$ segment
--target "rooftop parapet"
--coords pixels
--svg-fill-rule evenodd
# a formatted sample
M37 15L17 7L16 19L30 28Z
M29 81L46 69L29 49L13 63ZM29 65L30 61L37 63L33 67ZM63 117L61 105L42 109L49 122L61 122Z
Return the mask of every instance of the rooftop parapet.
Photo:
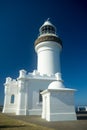
M20 70L19 73L19 78L25 78L26 76L26 70L22 69L24 70Z

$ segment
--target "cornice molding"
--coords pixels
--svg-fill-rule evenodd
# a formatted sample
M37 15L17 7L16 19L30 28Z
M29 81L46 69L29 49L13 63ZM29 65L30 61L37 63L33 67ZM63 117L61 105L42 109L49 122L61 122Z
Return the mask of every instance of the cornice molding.
M52 41L56 42L62 46L62 42L60 38L55 36L43 36L38 38L37 38L34 45L35 45L35 46L41 42L48 41Z

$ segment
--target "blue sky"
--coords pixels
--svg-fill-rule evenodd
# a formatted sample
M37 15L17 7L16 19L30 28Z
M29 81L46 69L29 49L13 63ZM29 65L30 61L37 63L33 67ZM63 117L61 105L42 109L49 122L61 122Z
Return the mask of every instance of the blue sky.
M3 85L5 81L5 78L9 76L13 78L17 78L19 73L19 69L24 69L28 71L28 72L32 72L38 66L36 65L37 59L36 54L34 48L34 42L38 35L39 31L39 27L43 24L45 20L49 17L52 23L56 26L57 30L57 33L61 38L63 42L63 49L61 55L61 67L62 75L64 82L65 87L74 88L78 90L75 95L75 104L78 105L87 105L87 4L86 0L32 0L9 0L11 1L0 0L0 105L3 104L4 96L4 87Z

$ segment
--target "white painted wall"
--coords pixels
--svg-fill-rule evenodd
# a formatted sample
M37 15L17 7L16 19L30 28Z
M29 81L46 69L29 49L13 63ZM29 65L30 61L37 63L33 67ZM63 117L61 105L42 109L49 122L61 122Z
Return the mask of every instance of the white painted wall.
M50 113L50 94L51 93L47 92L43 94L42 95L43 99L42 110L42 118L48 120L50 120L50 115L49 117ZM43 92L42 91L42 93L43 93Z
M36 50L38 58L37 68L38 72L42 73L40 74L45 74L50 75L54 74L58 72L60 73L60 55L61 47L57 42L51 41L44 41L46 42L42 42L35 46L35 50Z
M51 80L41 79L43 80L39 79L30 79L29 82L28 91L27 95L28 94L27 98L28 96L28 101L27 99L28 103L27 101L28 106L29 110L28 108L29 114L30 115L41 115L42 109L42 102L39 102L39 91L41 90L45 90L52 81L53 81L55 80Z
M20 74L17 80L18 81L15 81L11 79L7 81L6 80L5 87L5 97L4 104L3 113L15 113L17 115L41 115L42 109L42 102L39 101L39 91L41 90L45 90L51 82L57 79L57 76L55 75L51 77L45 75L41 76L37 74L36 76L35 72L31 74L25 74L25 71L23 70L19 72L21 73ZM11 95L14 94L15 96L15 100L14 104L10 103L11 99Z
M74 102L74 90L69 90L63 89L65 90L61 89L63 90L55 90L51 89L53 90L44 90L46 91L42 92L43 100L44 101L43 104L42 114L42 118L46 119L48 121L65 121L69 120L68 121L72 120L76 120L76 116ZM45 101L45 99L47 96L47 101ZM47 108L46 110L43 108Z
M7 80L5 84L5 89L4 96L5 94L4 102L3 113L15 113L16 112L17 104L18 94L17 96L18 92L18 88L17 90L18 86L17 81L15 80L13 80L10 78L5 79ZM11 103L11 96L14 95L14 103Z
M27 94L26 87L25 82L26 84L25 78L20 79L22 78L18 79L18 91L19 89L18 94L17 107L16 114L19 115L26 115L26 110L27 112L26 107L26 98Z

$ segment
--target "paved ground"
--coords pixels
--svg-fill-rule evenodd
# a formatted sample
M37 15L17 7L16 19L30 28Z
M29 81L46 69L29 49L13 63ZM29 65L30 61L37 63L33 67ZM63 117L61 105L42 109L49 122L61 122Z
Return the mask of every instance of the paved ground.
M19 119L17 120L22 120L26 122L28 122L42 126L49 127L47 128L52 128L56 130L87 130L87 114L78 114L77 117L78 120L76 121L66 121L60 122L62 121L58 122L59 121L55 122L48 122L45 120L41 119L41 117L39 116L17 116L7 115L10 116L12 118Z

